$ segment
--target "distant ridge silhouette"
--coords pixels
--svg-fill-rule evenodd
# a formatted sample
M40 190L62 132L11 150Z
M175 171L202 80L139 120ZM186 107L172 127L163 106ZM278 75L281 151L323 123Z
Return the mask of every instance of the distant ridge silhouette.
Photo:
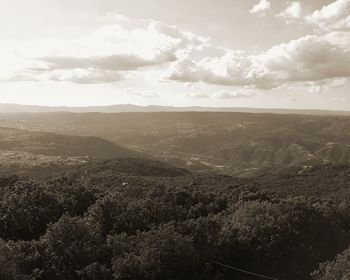
M72 112L81 113L94 112L109 113L132 112L187 112L191 111L200 112L234 112L257 113L295 114L320 115L350 115L350 111L335 111L329 110L307 109L295 109L273 108L256 108L234 107L210 107L192 106L186 107L164 106L153 105L143 106L128 104L120 104L101 106L72 107L66 106L51 106L29 105L25 105L10 103L0 103L0 113L19 113L24 112L28 113L55 112Z

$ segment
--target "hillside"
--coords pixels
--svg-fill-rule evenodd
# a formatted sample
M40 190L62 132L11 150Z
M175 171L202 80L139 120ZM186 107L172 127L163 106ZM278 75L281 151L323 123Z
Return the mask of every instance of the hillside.
M137 154L128 149L117 145L103 139L96 137L87 137L63 135L53 133L37 132L8 128L0 128L0 148L3 150L16 151L20 151L50 156L85 156L95 158L128 157Z
M32 132L24 130L9 128L0 128L0 174L9 174L16 173L38 177L47 176L57 173L88 162L92 159L105 159L115 157L120 158L137 156L139 154L128 149L97 137L91 137L71 136L42 132Z
M190 175L191 173L185 169L177 168L173 166L159 161L155 161L143 158L115 158L106 160L90 162L90 163L80 167L76 173L89 174L93 174L97 176L105 175L107 173L113 174L133 176L148 177L177 177Z
M327 163L342 164L350 163L350 117L344 116L324 116L265 114L204 112L159 113L123 113L113 114L91 113L58 113L24 114L6 114L0 115L0 125L3 126L73 135L101 137L116 144L120 144L169 162L181 167L185 167L195 171L203 171L214 170L223 174L244 175L253 173L257 169L273 167L285 167L299 165L318 165Z
M185 178L192 175L190 172L184 169L173 166L169 164L144 158L112 158L114 159L100 160L94 160L70 169L63 170L60 174L64 176L69 181L77 181L86 186L93 188L98 185L105 191L111 190L117 190L121 188L131 187L136 194L140 185L143 188L152 187L161 185L165 182L176 182L181 178Z
M350 165L339 164L339 165L329 164L319 165L300 166L287 168L283 168L278 170L265 170L264 174L254 177L251 181L256 188L278 193L285 196L290 195L329 199L334 199L345 202L350 200L350 188L348 187L350 184Z
M0 177L0 276L4 279L65 279L154 279L183 279L216 279L220 280L237 279L250 279L239 271L231 271L217 263L222 263L252 272L286 280L311 280L310 274L319 268L324 269L320 264L333 259L350 246L349 184L350 165L329 165L282 168L278 170L268 170L256 177L242 178L213 174L194 174L168 164L146 159L120 159L98 160L73 168L63 176L51 176L45 180L37 181L16 176ZM176 277L162 277L167 273Z
M105 160L97 160L84 164L65 173L65 177L75 180L83 181L85 185L93 186L102 184L107 189L113 188L114 189L122 188L126 183L128 187L154 188L156 186L167 186L175 189L179 187L187 189L189 191L198 190L196 191L223 193L229 192L238 194L247 191L262 191L276 194L281 197L288 196L302 196L317 199L332 199L339 202L350 200L350 164L330 164L286 167L265 169L248 177L239 177L217 174L216 172L198 173L192 173L185 169L176 167L170 164L143 158L117 158Z

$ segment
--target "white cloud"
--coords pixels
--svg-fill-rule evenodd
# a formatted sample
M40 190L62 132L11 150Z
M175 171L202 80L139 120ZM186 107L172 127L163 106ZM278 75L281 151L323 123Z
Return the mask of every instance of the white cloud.
M312 93L320 93L328 90L328 87L325 87L321 85L315 84L317 85L311 85L309 88L309 92Z
M286 8L286 9L276 16L281 17L287 19L288 21L292 20L299 19L303 16L303 9L301 3L297 1L293 2L289 2Z
M271 7L271 3L267 0L260 0L260 2L252 7L249 12L254 14L258 14L265 15L269 10L270 12Z
M188 93L187 92L186 97L197 99L204 99L211 98L212 96L211 94L205 93Z
M307 87L311 93L319 93L328 92L332 89L330 88L342 86L346 83L346 79L344 78L336 78L334 79L330 79L326 80L318 81L307 82L303 84L303 87Z
M207 98L228 99L247 98L253 97L259 94L256 91L248 89L240 89L238 90L222 90L217 92L213 94L207 93L190 93L186 95L187 97L194 98L202 99Z
M350 77L350 34L345 32L334 32L320 36L306 36L289 42L289 43L277 45L262 53L253 55L240 51L227 50L226 54L220 57L206 57L196 61L189 57L183 58L173 63L166 75L168 79L189 82L193 82L200 81L211 84L233 85L240 86L251 86L264 89L268 89L277 87L289 82L314 81L325 80L338 77Z
M41 73L36 77L40 80L62 81L66 81L75 83L80 84L90 84L107 83L111 83L120 81L124 80L124 75L117 71L113 71L97 69L87 69L75 68L77 69L61 70L57 70Z
M128 95L139 96L137 97L152 98L159 97L159 94L157 92L153 91L148 91L136 90L128 88L127 87L124 91L124 94Z
M184 84L185 87L189 89L196 90L201 90L202 88L200 84L198 83L194 83L188 82Z
M88 34L74 39L49 38L31 43L0 46L0 61L0 82L31 81L63 81L75 83L114 83L126 79L132 71L138 71L145 81L152 73L152 82L165 73L166 81L172 80L185 82L188 91L194 91L202 88L202 83L265 89L277 88L287 84L304 83L308 90L315 92L325 91L334 86L329 80L350 77L350 34L345 31L330 31L326 34L310 35L282 44L276 45L266 51L252 53L247 51L226 49L210 44L208 39L153 20L137 20L116 16L110 16L108 24L94 30ZM318 26L325 28L344 26L344 18L348 17L348 5L350 0L339 0L308 15L307 20ZM298 20L304 20L305 11L299 2L290 2L281 14L282 17ZM260 13L271 9L271 3L263 0L252 8L251 13ZM250 93L244 92L229 91L216 96L230 98L249 97ZM152 94L140 92L133 95L145 94L151 96Z
M296 22L308 24L315 26L318 30L330 32L331 31L344 31L350 29L350 0L336 0L327 5L324 6L319 9L312 12L307 11L307 8L302 6L301 2L293 2L289 3L286 9L276 16L278 17L286 19L288 23L292 22Z
M306 17L306 22L314 25L321 29L330 31L331 30L350 30L350 0L336 0L328 5L324 6L320 9L313 12Z
M235 91L220 91L215 94L214 97L222 99L230 99L243 98L247 98L252 97L257 95L257 92L252 90L239 90Z
M339 102L344 102L349 101L349 98L345 97L336 97L331 99L334 101Z
M191 33L182 31L173 26L170 26L158 21L127 21L117 17L118 24L110 24L96 29L91 33L85 36L71 40L46 39L21 47L17 51L22 57L26 57L26 64L16 69L11 69L11 73L5 69L6 75L1 75L0 80L5 81L29 80L38 81L47 79L57 81L69 81L75 83L108 83L122 80L125 72L138 70L139 68L162 65L188 55L195 51L201 50L206 43L207 39L195 35Z

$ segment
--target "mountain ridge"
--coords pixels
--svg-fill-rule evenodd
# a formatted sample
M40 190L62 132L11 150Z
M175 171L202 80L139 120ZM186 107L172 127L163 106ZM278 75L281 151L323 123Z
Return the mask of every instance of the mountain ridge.
M118 104L99 106L83 106L79 107L71 106L54 106L32 105L26 105L11 103L0 103L0 113L35 113L58 112L86 113L90 112L111 113L136 112L231 112L254 113L264 113L287 114L325 115L350 115L350 111L342 111L318 109L299 109L277 108L260 108L238 107L213 107L191 106L180 107L172 106L167 106L151 105L143 106L131 104Z

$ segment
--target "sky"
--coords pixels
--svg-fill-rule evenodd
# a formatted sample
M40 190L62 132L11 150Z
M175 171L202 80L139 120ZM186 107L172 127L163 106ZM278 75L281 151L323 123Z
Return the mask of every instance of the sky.
M310 0L294 1L270 0L115 0L0 0L0 103L11 103L60 106L86 106L120 104L187 106L206 106L350 110L350 0Z

